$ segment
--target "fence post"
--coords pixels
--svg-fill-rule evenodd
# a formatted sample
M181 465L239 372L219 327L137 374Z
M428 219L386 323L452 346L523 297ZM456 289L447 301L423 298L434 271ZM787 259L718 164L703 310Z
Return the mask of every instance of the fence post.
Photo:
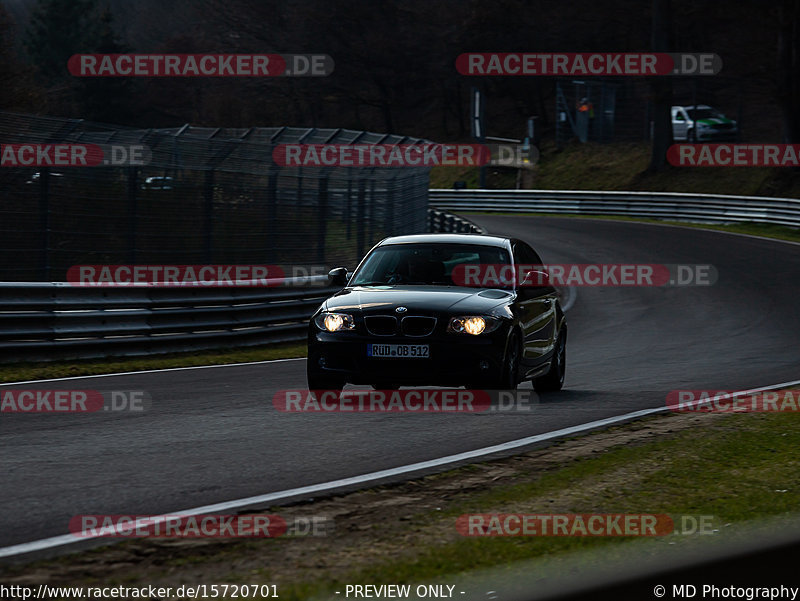
M317 236L317 263L324 266L325 260L326 239L327 229L328 201L328 176L324 175L318 182L318 205L319 209L317 219L318 219Z
M368 233L367 238L371 243L374 239L374 232L376 216L376 182L373 174L373 178L370 183L370 193L368 206L368 219L367 217Z
M385 203L385 218L384 231L386 235L394 235L394 190L396 177L387 180L387 193Z
M302 211L303 201L303 178L302 167L298 167L297 172L297 181L296 202L296 206L300 212Z
M136 252L137 226L138 216L138 201L137 197L138 185L138 170L135 166L128 169L128 220L128 254L130 263L135 264L137 259Z
M277 193L278 175L276 170L271 169L268 176L267 189L266 225L265 230L267 241L269 242L268 253L268 261L273 262L277 262L276 239L276 230L275 223L277 216Z
M41 270L43 281L50 281L51 270L49 253L50 239L49 189L49 169L43 166L39 172L39 205L42 257Z
M357 214L356 217L356 248L358 260L364 255L365 238L364 224L366 197L366 181L362 177L358 182Z
M204 198L205 203L204 210L204 245L205 243L204 253L206 262L213 263L213 209L214 193L215 173L213 169L208 169L205 173Z
M416 228L424 227L424 216L430 204L429 199L429 192L428 185L429 181L427 175L426 175L423 180L419 182L418 186L419 190L419 203L415 208L415 213L414 220Z
M350 241L352 233L352 175L351 170L348 169L347 194L344 210L343 219L346 225L346 239Z

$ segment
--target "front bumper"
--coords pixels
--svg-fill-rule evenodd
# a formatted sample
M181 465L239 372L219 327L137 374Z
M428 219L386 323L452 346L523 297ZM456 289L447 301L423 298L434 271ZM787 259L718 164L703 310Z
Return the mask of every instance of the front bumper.
M508 331L507 325L487 334L476 336L465 334L436 334L421 338L397 336L368 336L352 332L340 333L320 332L313 324L309 332L308 357L308 373L323 377L335 377L353 384L424 386L465 386L488 385L494 381L502 368ZM367 356L367 344L424 344L430 346L430 356L426 358L376 358Z

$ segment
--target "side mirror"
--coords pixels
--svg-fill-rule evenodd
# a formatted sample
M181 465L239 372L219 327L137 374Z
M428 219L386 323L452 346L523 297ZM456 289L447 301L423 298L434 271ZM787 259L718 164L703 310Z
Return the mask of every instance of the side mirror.
M533 298L554 292L555 288L553 287L549 273L543 271L533 270L526 273L524 278L520 285L520 292L526 297Z
M346 267L338 267L329 271L328 277L332 285L344 287L347 283L348 279L348 275Z

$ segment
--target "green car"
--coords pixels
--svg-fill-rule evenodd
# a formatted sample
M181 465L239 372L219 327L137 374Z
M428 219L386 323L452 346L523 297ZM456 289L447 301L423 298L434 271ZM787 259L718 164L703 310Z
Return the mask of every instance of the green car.
M738 140L739 132L737 122L726 117L722 113L707 105L698 105L696 106L672 106L671 111L673 134L673 138L676 142L681 141L693 142L731 140Z

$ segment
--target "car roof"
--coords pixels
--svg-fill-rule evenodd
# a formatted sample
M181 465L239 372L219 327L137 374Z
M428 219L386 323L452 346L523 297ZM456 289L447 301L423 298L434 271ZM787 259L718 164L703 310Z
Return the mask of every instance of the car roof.
M672 109L673 108L694 109L707 109L714 108L708 105L700 104L702 105L673 105Z
M499 247L506 247L509 242L509 238L478 234L459 234L430 233L426 234L419 234L396 236L387 238L381 241L377 246L381 246L395 244L430 243L471 244Z

